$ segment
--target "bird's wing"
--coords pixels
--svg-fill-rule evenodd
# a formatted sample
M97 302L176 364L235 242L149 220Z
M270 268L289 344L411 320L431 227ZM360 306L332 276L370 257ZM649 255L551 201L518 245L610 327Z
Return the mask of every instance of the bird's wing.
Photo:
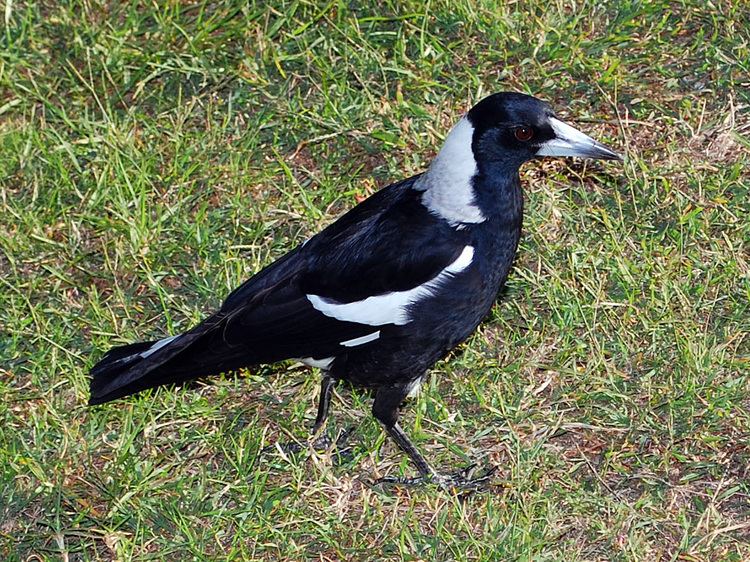
M221 310L220 332L222 341L229 346L243 346L254 358L253 363L263 363L291 357L327 357L376 339L383 330L408 323L409 304L433 288L429 285L465 254L468 235L433 217L420 202L418 192L398 184L375 195L301 246L260 273L230 295Z
M280 282L287 280L310 266L317 256L339 246L348 248L357 236L369 231L371 225L407 193L417 176L391 185L380 190L350 210L312 238L269 265L236 288L226 299L222 306L222 312L246 306L269 290L274 290Z
M419 201L419 193L410 188L413 178L384 189L353 209L320 233L261 271L231 293L219 311L187 332L176 336L111 351L92 369L91 404L98 404L148 388L289 358L329 358L407 328L410 303L433 290L437 281L466 254L468 235L433 217Z

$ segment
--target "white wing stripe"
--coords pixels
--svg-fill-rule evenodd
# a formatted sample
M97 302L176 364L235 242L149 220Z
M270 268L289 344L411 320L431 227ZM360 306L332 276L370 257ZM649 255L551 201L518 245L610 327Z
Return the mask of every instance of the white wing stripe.
M414 320L408 316L408 306L420 300L433 295L435 290L443 283L458 273L466 269L472 262L474 251L473 246L466 246L456 260L450 264L431 280L410 290L394 292L369 297L363 300L349 303L341 303L316 295L306 295L312 306L326 316L340 320L375 326L389 324L404 325Z
M347 347L353 347L367 343L377 339L380 337L380 330L372 333L361 337L355 338L341 342L340 345Z

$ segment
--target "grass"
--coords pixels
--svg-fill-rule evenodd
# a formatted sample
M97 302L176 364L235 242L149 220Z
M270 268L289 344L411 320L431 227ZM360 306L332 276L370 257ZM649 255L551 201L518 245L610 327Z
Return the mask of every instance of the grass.
M0 32L0 554L2 560L601 560L740 561L750 559L750 220L750 16L743 0L513 2L281 2L6 2ZM179 391L169 389L87 409L87 369L112 345L177 333L205 317L233 287L381 186L423 169L458 115L484 94L505 89L531 92L547 100L583 130L629 154L625 166L544 160L523 168L527 213L520 255L503 298L470 341L434 369L421 397L404 411L404 426L439 468L477 463L500 467L493 492L461 499L436 489L386 491L370 485L378 476L414 472L370 417L368 396L340 388L336 394L330 432L354 425L355 457L340 464L327 455L260 454L262 447L288 438L303 439L314 415L317 376L295 364L266 367Z

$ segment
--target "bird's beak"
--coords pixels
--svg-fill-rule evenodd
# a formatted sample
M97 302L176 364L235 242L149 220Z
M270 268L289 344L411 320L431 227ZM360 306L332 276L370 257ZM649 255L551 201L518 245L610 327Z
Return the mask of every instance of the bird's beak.
M623 160L621 156L609 148L571 126L551 116L550 121L555 137L541 144L536 156L578 157L594 159Z

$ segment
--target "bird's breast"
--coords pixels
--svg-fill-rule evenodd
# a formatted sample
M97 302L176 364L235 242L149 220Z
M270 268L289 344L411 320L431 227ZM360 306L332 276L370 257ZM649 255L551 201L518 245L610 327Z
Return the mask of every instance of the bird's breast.
M411 331L436 340L446 340L445 346L455 345L467 337L488 313L507 277L515 256L520 234L520 226L509 229L488 229L483 232L477 232L472 235L473 258L470 265L447 280L429 297L413 306L410 313L414 323L411 327Z

